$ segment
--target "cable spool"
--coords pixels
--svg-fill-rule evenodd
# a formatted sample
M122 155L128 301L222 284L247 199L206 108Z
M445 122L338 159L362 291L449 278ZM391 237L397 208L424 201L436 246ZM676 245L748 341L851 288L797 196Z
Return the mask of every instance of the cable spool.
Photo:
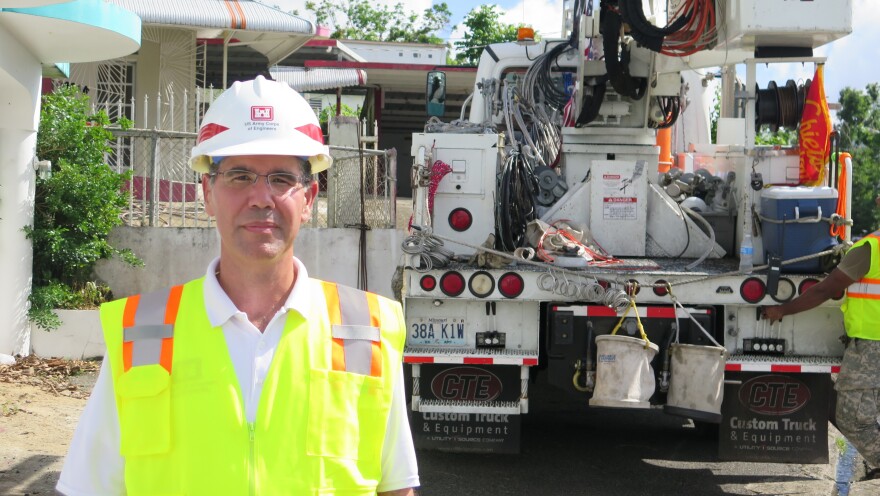
M792 129L799 124L801 114L798 110L798 87L794 80L788 80L785 86L777 89L777 97L779 112L779 126L789 129Z
M805 85L799 87L794 80L788 80L784 86L778 87L775 81L769 81L767 89L761 89L756 86L756 99L755 108L756 112L755 123L755 130L758 131L762 125L768 125L771 131L775 132L781 127L792 129L799 125L803 111L804 103L810 84L809 79Z
M767 89L760 89L756 84L756 99L755 108L756 112L755 121L755 132L759 131L761 126L766 124L770 126L771 131L775 132L778 128L779 114L779 105L776 92L777 88L775 81L769 81Z

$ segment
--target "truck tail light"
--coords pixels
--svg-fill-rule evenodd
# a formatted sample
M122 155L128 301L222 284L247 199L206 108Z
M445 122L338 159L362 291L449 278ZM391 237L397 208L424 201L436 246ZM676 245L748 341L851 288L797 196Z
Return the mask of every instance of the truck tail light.
M465 285L464 277L458 272L451 271L444 274L440 279L440 289L445 295L453 297L458 296L464 291Z
M514 298L520 295L524 290L524 281L519 274L512 272L508 272L500 277L498 284L499 291L505 298Z
M766 285L760 278L752 277L745 280L740 287L740 293L742 298L747 302L753 304L757 303L765 297L766 293Z
M662 297L667 295L668 293L667 281L660 279L662 280L657 280L654 284L653 291L656 296Z
M819 280L812 278L808 278L803 280L800 284L798 288L798 294L802 295L803 294L812 287L819 283Z
M473 217L470 211L464 208L456 208L449 213L448 221L451 228L456 231L461 232L465 231L470 228L473 222Z
M437 282L435 277L431 275L424 275L420 280L420 286L422 290L427 291L432 291L436 288Z

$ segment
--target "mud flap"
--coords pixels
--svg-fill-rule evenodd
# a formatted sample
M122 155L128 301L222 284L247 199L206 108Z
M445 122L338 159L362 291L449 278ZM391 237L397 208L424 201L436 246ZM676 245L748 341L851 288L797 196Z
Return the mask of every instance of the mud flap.
M421 365L419 381L420 398L419 411L411 411L410 422L416 448L457 452L502 453L514 454L520 452L521 426L521 417L518 406L521 394L520 366L445 365Z
M758 462L825 464L829 459L828 433L829 405L833 399L830 374L803 373L729 372L725 376L726 382L721 412L723 417L719 431L719 458L723 460Z

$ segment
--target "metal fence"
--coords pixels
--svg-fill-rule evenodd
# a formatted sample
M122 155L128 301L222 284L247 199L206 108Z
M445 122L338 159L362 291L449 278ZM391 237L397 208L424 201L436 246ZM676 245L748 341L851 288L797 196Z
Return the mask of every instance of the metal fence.
M129 196L129 205L122 217L127 226L187 227L208 227L213 225L213 220L205 211L199 175L188 167L189 156L197 135L191 132L138 129L110 129L115 136L107 162L119 172L132 171L126 190ZM335 165L318 176L320 192L314 206L309 227L347 227L396 228L396 153L395 149L381 150L329 146Z

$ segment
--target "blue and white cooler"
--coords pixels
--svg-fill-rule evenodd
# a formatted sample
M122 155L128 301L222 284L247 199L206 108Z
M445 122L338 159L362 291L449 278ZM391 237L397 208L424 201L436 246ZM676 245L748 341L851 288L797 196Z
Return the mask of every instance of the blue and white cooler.
M774 186L763 190L761 194L761 211L763 244L766 261L772 255L778 255L783 261L817 253L828 249L837 244L836 238L831 236L828 218L836 211L838 191L832 187ZM823 265L828 261L823 257L781 266L781 272L820 273L828 268Z

